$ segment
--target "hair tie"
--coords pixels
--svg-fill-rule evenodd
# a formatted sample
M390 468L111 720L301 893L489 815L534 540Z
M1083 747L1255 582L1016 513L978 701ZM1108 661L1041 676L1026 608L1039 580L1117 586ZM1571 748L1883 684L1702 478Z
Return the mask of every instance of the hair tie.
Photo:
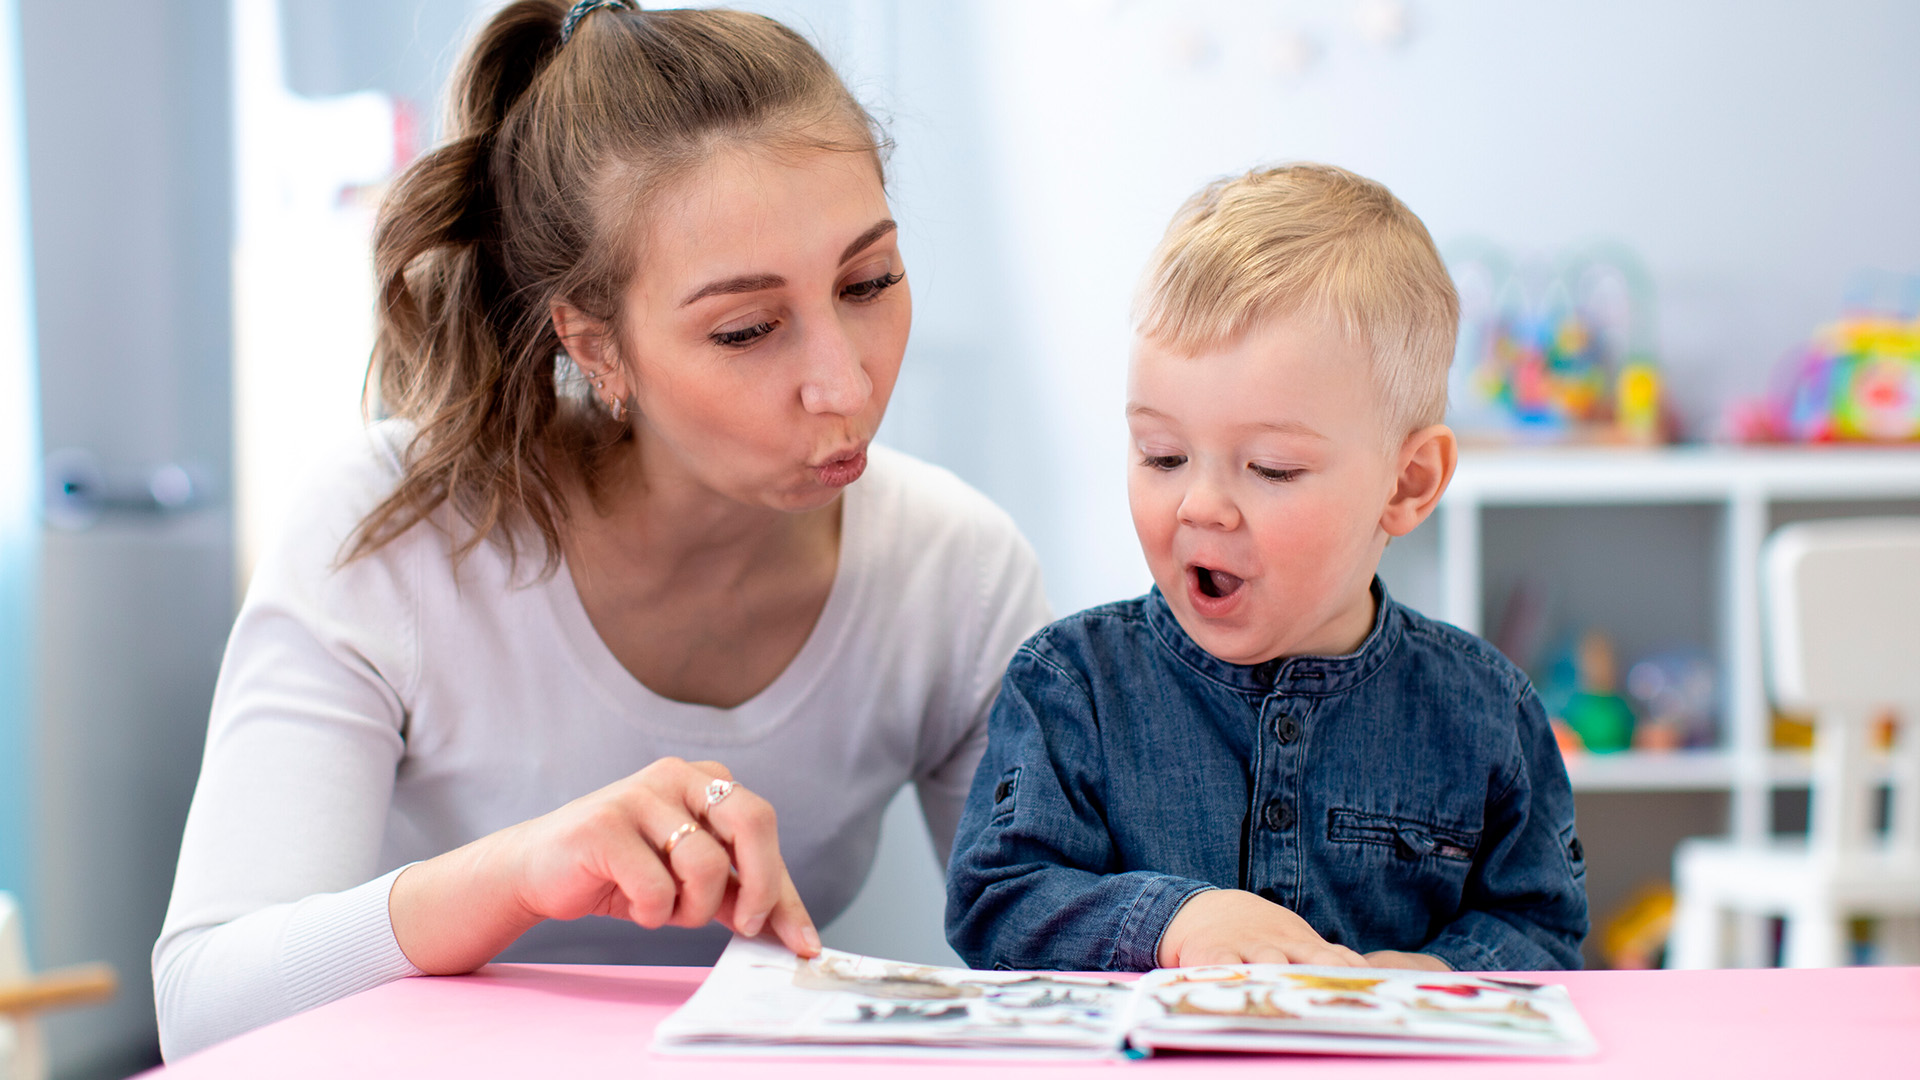
M598 10L605 8L615 8L631 11L639 11L638 6L631 0L582 0L572 7L564 18L559 31L560 41L563 46L568 42L579 22L587 16Z

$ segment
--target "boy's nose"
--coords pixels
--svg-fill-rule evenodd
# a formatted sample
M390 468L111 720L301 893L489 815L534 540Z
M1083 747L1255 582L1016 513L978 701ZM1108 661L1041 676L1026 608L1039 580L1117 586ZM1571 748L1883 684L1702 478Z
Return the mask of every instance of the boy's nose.
M1231 531L1238 526L1240 520L1237 507L1230 498L1212 484L1200 480L1187 489L1179 507L1179 519L1181 524L1191 527Z

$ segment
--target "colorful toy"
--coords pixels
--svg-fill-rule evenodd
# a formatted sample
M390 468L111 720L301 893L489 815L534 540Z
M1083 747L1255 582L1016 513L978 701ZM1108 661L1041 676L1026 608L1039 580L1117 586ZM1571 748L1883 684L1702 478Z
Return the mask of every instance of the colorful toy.
M1671 927L1675 901L1673 890L1663 881L1643 885L1633 893L1625 903L1603 920L1598 937L1599 950L1607 966L1614 969L1651 969L1661 967Z
M1852 441L1899 442L1920 440L1920 319L1901 321L1883 314L1846 318L1821 329L1815 337L1787 360L1778 389L1770 399L1749 405L1735 416L1735 435L1746 441L1783 441L1817 443Z
M1467 430L1532 438L1656 442L1662 438L1661 381L1651 351L1651 286L1637 259L1621 250L1594 250L1566 260L1550 272L1534 266L1517 270L1498 250L1483 247L1456 252L1450 262L1462 299L1461 330L1455 366L1455 423Z
M1920 442L1920 275L1862 272L1851 282L1846 316L1816 331L1810 340L1787 356L1776 369L1773 388L1762 398L1736 402L1728 412L1727 434L1741 442Z
M1661 382L1655 365L1643 358L1629 360L1619 373L1615 386L1615 422L1622 436L1632 442L1650 444L1662 441Z
M1612 641L1600 630L1586 632L1574 648L1565 651L1555 662L1542 697L1550 716L1557 721L1556 737L1565 752L1574 741L1557 732L1560 724L1577 738L1578 747L1596 753L1611 753L1628 749L1632 745L1636 718L1630 705L1618 693L1618 666Z

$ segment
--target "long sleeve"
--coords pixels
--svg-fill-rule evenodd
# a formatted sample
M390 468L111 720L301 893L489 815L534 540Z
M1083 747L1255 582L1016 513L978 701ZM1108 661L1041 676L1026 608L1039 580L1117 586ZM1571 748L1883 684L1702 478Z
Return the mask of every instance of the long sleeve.
M172 900L152 957L162 1052L170 1060L281 1017L414 972L394 939L386 898L395 872L378 864L406 723L403 695L411 661L411 601L394 559L333 566L344 527L335 518L355 505L334 491L330 508L293 525L283 543L262 562L231 636L215 695L201 774L186 826Z
M1529 686L1517 704L1518 722L1514 765L1504 785L1488 804L1482 850L1468 883L1463 912L1421 950L1442 959L1457 970L1499 971L1580 968L1580 945L1588 929L1584 858L1575 828L1573 798L1567 774L1537 694Z
M316 1006L419 972L397 946L388 914L388 894L398 870L343 892L315 895L293 903L271 905L222 924L183 928L173 933L155 953L155 989L163 1056L170 1062L225 1039Z
M990 716L990 743L972 784L950 865L946 921L949 942L971 966L1079 970L1147 970L1155 966L1160 937L1184 902L1212 886L1205 882L1145 871L1121 872L1099 799L1101 758L1091 696L1078 678L1026 647L1014 657Z

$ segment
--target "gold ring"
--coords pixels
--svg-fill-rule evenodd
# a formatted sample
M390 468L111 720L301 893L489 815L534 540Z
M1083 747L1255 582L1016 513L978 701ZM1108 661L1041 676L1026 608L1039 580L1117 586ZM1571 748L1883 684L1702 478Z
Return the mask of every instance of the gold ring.
M687 836L700 831L699 826L690 820L676 829L661 846L662 854L669 857L677 844Z

